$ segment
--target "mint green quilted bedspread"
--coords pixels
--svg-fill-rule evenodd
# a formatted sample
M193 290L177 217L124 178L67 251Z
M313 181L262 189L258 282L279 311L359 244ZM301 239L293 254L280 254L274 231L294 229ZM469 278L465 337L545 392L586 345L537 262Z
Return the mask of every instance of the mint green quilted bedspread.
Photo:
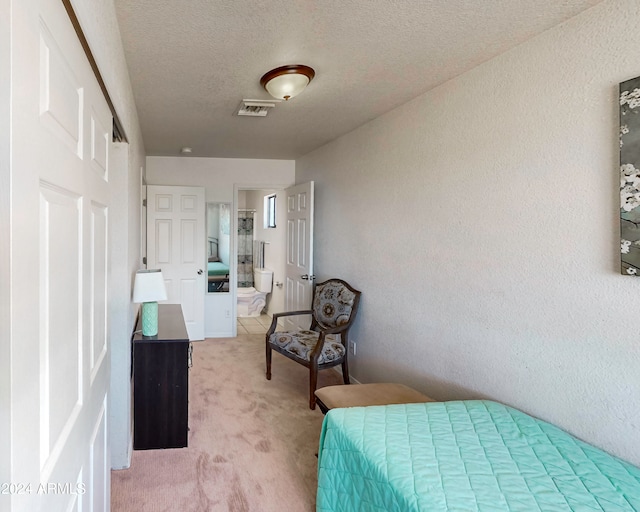
M337 409L330 410L324 420L320 441L318 469L317 511L346 512L427 512L574 511L605 511L609 512L640 511L640 469L575 438L558 428L512 408L490 401L458 401Z

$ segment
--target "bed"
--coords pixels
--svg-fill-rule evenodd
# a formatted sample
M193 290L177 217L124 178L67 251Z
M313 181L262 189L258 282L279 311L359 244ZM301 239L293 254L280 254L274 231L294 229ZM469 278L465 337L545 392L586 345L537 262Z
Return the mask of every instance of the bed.
M225 284L229 282L229 266L218 260L216 261L211 261L211 257L207 264L208 268L208 284L209 292L222 290Z
M442 511L489 512L512 511L640 511L640 469L575 438L558 428L505 405L490 401L455 401L333 409L325 416L320 439L318 470L317 511L370 511L385 512Z

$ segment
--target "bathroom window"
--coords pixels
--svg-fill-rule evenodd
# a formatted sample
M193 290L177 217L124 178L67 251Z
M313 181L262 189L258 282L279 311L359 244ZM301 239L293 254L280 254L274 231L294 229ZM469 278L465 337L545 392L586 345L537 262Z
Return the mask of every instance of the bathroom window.
M265 196L264 201L265 220L264 227L267 228L276 228L276 194L271 194L273 195Z

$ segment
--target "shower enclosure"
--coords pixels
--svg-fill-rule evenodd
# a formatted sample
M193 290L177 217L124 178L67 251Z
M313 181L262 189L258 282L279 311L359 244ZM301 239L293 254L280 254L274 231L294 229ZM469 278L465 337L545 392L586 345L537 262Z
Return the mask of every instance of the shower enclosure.
M238 210L238 246L237 287L252 287L254 283L253 278L253 246L254 218L255 210Z

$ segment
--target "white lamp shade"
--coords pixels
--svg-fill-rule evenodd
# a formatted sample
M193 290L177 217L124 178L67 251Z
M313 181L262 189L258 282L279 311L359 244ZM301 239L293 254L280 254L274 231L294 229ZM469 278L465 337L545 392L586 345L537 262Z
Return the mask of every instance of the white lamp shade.
M139 303L161 301L167 299L167 294L162 272L158 269L150 270L137 270L135 277L133 295L133 303Z
M272 79L265 84L265 87L269 94L275 98L280 99L290 99L301 93L309 83L309 78L302 74L283 74Z

